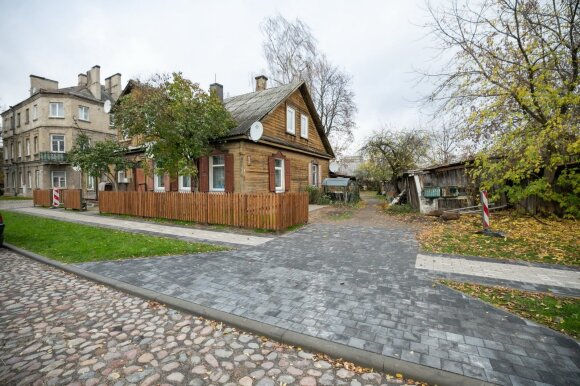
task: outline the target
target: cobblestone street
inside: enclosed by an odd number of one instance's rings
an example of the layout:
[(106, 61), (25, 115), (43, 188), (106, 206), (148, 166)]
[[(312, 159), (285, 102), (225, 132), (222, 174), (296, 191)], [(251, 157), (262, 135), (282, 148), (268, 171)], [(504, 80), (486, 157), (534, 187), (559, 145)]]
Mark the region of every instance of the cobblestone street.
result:
[(153, 385), (162, 384), (270, 386), (283, 384), (308, 386), (319, 385), (380, 385), (401, 382), (377, 373), (356, 374), (343, 368), (333, 368), (329, 362), (313, 359), (311, 354), (239, 331), (211, 321), (193, 317), (94, 283), (32, 261), (5, 249), (0, 249), (0, 368), (0, 385), (54, 385), (58, 384), (89, 385)]

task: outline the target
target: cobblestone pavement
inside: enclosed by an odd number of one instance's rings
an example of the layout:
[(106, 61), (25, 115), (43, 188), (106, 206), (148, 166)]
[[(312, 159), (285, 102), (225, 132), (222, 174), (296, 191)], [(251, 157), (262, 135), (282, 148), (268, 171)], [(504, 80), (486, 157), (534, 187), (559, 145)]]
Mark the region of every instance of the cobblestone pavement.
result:
[(498, 262), (456, 258), (434, 255), (418, 254), (415, 267), (421, 269), (443, 272), (461, 275), (471, 275), (495, 279), (515, 281), (540, 285), (546, 287), (564, 287), (575, 291), (575, 295), (580, 297), (580, 271), (575, 269), (558, 269), (526, 265), (510, 264)]
[(329, 362), (313, 359), (311, 354), (239, 331), (220, 324), (175, 311), (91, 282), (35, 262), (5, 249), (0, 249), (0, 358), (0, 385), (55, 385), (59, 384), (82, 385), (157, 385), (161, 384), (271, 386), (284, 384), (305, 386), (326, 385), (390, 385), (403, 382), (395, 379), (387, 380), (386, 374), (372, 373), (357, 374), (344, 368), (336, 370)]
[(433, 282), (429, 271), (414, 268), (418, 247), (412, 231), (397, 227), (365, 227), (358, 224), (313, 224), (261, 246), (212, 254), (155, 258), (83, 264), (81, 268), (131, 284), (205, 306), (272, 325), (391, 357), (503, 385), (553, 384), (558, 385), (580, 384), (580, 350), (578, 342), (561, 334), (498, 309)]

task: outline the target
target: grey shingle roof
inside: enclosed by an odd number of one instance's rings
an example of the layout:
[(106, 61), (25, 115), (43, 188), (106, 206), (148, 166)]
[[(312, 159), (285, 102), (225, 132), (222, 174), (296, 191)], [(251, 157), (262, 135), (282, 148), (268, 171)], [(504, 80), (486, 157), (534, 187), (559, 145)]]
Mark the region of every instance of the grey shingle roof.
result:
[(236, 96), (224, 100), (224, 105), (231, 114), (238, 125), (230, 131), (230, 135), (238, 135), (247, 133), (252, 123), (263, 118), (287, 97), (301, 86), (303, 82), (297, 81), (289, 84), (264, 90)]
[[(100, 101), (95, 98), (89, 88), (85, 86), (73, 86), (71, 87), (61, 88), (54, 90), (45, 90), (45, 92), (74, 95), (83, 98), (91, 99), (96, 101)], [(105, 102), (103, 101), (109, 100), (113, 103), (113, 99), (111, 95), (105, 91), (105, 87), (101, 85), (101, 97), (100, 102)]]

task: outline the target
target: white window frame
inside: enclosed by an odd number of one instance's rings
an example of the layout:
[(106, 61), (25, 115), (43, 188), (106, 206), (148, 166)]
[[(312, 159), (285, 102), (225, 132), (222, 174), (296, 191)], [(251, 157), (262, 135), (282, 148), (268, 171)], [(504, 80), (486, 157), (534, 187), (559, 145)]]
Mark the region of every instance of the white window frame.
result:
[(286, 110), (286, 132), (290, 134), (295, 135), (296, 126), (295, 121), (295, 109), (287, 105)]
[(319, 165), (315, 163), (311, 163), (311, 171), (310, 176), (311, 174), (311, 179), (310, 184), (313, 186), (319, 186), (319, 182), (320, 176), (319, 178), (320, 169)]
[(87, 191), (94, 191), (95, 189), (95, 178), (92, 176), (88, 174), (87, 173), (86, 180), (86, 187)]
[(32, 119), (33, 121), (37, 120), (38, 116), (38, 107), (36, 103), (34, 106), (33, 104), (32, 113)]
[(23, 142), (19, 141), (17, 147), (18, 145), (17, 149), (18, 153), (18, 158), (21, 158), (22, 156), (22, 143)]
[(156, 170), (158, 165), (154, 165), (154, 191), (157, 192), (165, 192), (165, 183), (164, 179), (165, 175), (162, 171), (160, 175)]
[[(50, 102), (49, 105), (49, 118), (64, 118), (64, 103), (62, 102)], [(53, 111), (54, 106), (55, 107), (57, 108)]]
[(35, 170), (35, 188), (38, 189), (40, 188), (40, 183), (41, 179), (40, 174), (40, 170)]
[(78, 108), (78, 116), (79, 120), (86, 121), (90, 121), (89, 108), (88, 106), (79, 105)]
[(32, 175), (30, 171), (28, 171), (27, 174), (27, 186), (28, 188), (32, 188)]
[(305, 139), (308, 139), (309, 123), (308, 118), (305, 114), (301, 114), (301, 137)]
[[(209, 157), (209, 190), (215, 192), (224, 192), (225, 190), (225, 178), (226, 180), (225, 172), (226, 174), (225, 165), (225, 157), (222, 153), (222, 155), (214, 155)], [(213, 173), (214, 175), (214, 168), (222, 168), (223, 166), (224, 174), (224, 184), (223, 188), (214, 188)], [(214, 164), (214, 158), (219, 158), (220, 156), (223, 161), (223, 163)]]
[[(65, 189), (66, 187), (66, 171), (52, 171), (51, 174), (51, 182), (53, 190), (55, 188)], [(55, 174), (58, 173), (59, 175), (62, 174), (62, 177), (59, 177), (59, 186), (55, 186), (54, 184)], [(62, 181), (64, 181), (64, 186), (62, 186)]]
[[(191, 192), (191, 176), (189, 175), (179, 175), (178, 178), (178, 183), (179, 187), (178, 188), (180, 192)], [(187, 184), (184, 183), (187, 182)]]
[(128, 178), (125, 170), (119, 170), (117, 173), (117, 179), (118, 183), (129, 183)]
[[(56, 153), (65, 153), (65, 135), (61, 134), (51, 134), (50, 138), (51, 140), (51, 152)], [(54, 150), (54, 145), (55, 137), (62, 137), (62, 141), (58, 141), (59, 145), (61, 143), (62, 145), (63, 146), (57, 145), (57, 150)]]
[(28, 138), (27, 137), (25, 141), (26, 145), (26, 156), (30, 156), (31, 155), (30, 150), (30, 139)]
[[(285, 191), (285, 160), (281, 158), (276, 158), (274, 162), (274, 181), (276, 181), (276, 174), (279, 170), (280, 174), (280, 186), (276, 185), (275, 188), (276, 193), (281, 193)], [(280, 161), (280, 166), (276, 165), (277, 161)]]

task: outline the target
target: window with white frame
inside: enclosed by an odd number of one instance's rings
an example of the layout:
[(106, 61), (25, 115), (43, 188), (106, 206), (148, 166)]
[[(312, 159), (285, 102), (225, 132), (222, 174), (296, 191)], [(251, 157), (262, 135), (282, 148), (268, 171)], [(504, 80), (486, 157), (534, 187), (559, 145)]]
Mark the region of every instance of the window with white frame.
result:
[(32, 112), (32, 120), (36, 120), (38, 117), (38, 107), (35, 103), (35, 105), (33, 105)]
[(292, 107), (288, 106), (287, 105), (286, 112), (286, 129), (287, 133), (294, 134), (295, 134), (295, 111)]
[(78, 115), (79, 119), (85, 121), (89, 121), (89, 107), (85, 106), (79, 106), (78, 109)]
[(28, 137), (26, 140), (26, 155), (29, 156), (30, 156), (31, 152), (30, 154), (30, 140)]
[(309, 130), (308, 123), (308, 118), (306, 115), (302, 114), (301, 115), (301, 137), (307, 139), (308, 137), (308, 128)]
[(27, 186), (28, 188), (32, 188), (32, 174), (29, 170), (27, 173)]
[(314, 186), (318, 186), (319, 182), (319, 165), (314, 163), (311, 163), (311, 185)]
[(111, 113), (109, 115), (109, 126), (112, 127), (114, 126), (114, 115), (115, 114)]
[(225, 191), (225, 157), (222, 155), (215, 155), (210, 157), (209, 168), (210, 191)]
[(161, 171), (156, 170), (158, 166), (154, 165), (155, 166), (154, 185), (154, 191), (159, 192), (165, 192), (165, 188), (164, 173)]
[(66, 172), (64, 171), (53, 171), (52, 174), (52, 188), (66, 188)]
[(14, 158), (14, 143), (11, 143), (10, 148), (10, 158)]
[(64, 153), (65, 149), (65, 136), (63, 135), (51, 135), (51, 146), (52, 152), (63, 153)]
[(40, 170), (35, 170), (35, 188), (39, 189), (40, 187), (41, 178), (40, 177)]
[(18, 156), (19, 158), (22, 157), (22, 143), (20, 140), (18, 143)]
[(275, 159), (274, 170), (275, 184), (275, 188), (276, 192), (284, 192), (285, 188), (284, 167), (284, 160), (282, 159)]
[(49, 105), (49, 117), (54, 118), (64, 118), (64, 106), (63, 102), (50, 102)]
[(179, 187), (179, 191), (186, 192), (190, 192), (191, 190), (191, 176), (189, 175), (180, 175), (178, 179)]
[(121, 183), (128, 183), (128, 179), (125, 170), (119, 170), (117, 174), (118, 174), (118, 182)]
[(23, 187), (25, 185), (24, 174), (21, 172), (19, 173), (20, 187)]
[(90, 191), (94, 191), (95, 189), (95, 179), (93, 176), (89, 175), (87, 175), (86, 178), (86, 189)]

